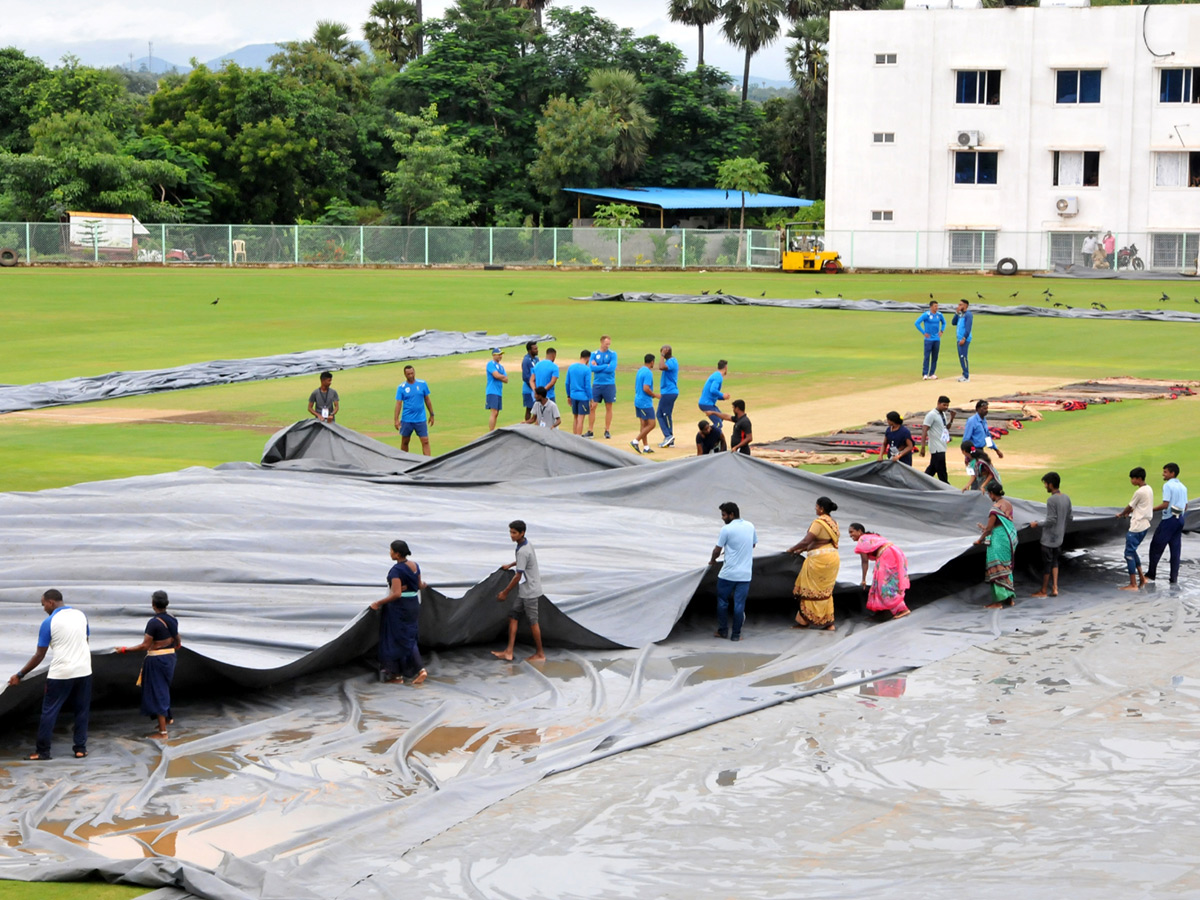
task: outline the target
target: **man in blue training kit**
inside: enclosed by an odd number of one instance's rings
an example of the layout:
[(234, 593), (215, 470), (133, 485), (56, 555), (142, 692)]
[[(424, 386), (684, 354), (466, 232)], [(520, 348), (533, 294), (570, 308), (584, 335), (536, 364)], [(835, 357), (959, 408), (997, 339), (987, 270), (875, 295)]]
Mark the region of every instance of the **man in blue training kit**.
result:
[[(740, 518), (740, 510), (736, 503), (724, 502), (719, 507), (721, 517), (724, 523), (709, 561), (710, 566), (715, 564), (720, 554), (724, 550), (724, 563), (717, 577), (717, 624), (716, 637), (739, 641), (745, 616), (744, 612), (752, 574), (752, 553), (758, 539), (753, 524)], [(732, 616), (728, 615), (727, 609), (732, 599)]]
[(673, 429), (673, 409), (679, 394), (678, 381), (679, 365), (673, 354), (671, 345), (664, 345), (661, 349), (661, 359), (658, 366), (660, 373), (659, 403), (656, 418), (664, 437), (663, 441), (659, 444), (660, 448), (668, 448), (674, 446), (675, 441)]
[(586, 349), (581, 352), (579, 361), (569, 366), (566, 376), (566, 387), (568, 398), (574, 418), (573, 434), (582, 435), (585, 420), (591, 410), (591, 372), (588, 364), (591, 353)]
[(937, 380), (936, 372), (940, 348), (941, 336), (945, 330), (946, 324), (945, 318), (938, 310), (938, 305), (937, 301), (931, 301), (927, 312), (922, 313), (915, 321), (915, 328), (924, 336), (924, 350), (922, 372), (923, 380)]
[(957, 381), (968, 382), (970, 378), (968, 358), (972, 337), (973, 323), (973, 314), (969, 309), (969, 301), (961, 298), (951, 324), (956, 325), (956, 337), (959, 360), (962, 374)]
[[(722, 420), (732, 420), (732, 417), (720, 411), (716, 405), (718, 401), (729, 399), (729, 394), (723, 392), (723, 379), (727, 373), (728, 365), (727, 360), (719, 360), (716, 371), (710, 375), (703, 386), (699, 401), (699, 408), (712, 422), (715, 430), (722, 432)], [(721, 451), (726, 450), (726, 443), (722, 433)]]
[(594, 432), (596, 412), (599, 402), (605, 403), (605, 420), (604, 437), (608, 440), (611, 436), (611, 425), (616, 394), (616, 375), (618, 360), (617, 352), (611, 351), (611, 339), (609, 335), (601, 335), (600, 348), (591, 355), (589, 363), (593, 375), (592, 388), (592, 401), (589, 418), (588, 430), (583, 436), (592, 437)]
[(546, 357), (535, 364), (532, 379), (534, 383), (535, 392), (537, 387), (544, 387), (547, 391), (548, 399), (552, 401), (556, 400), (555, 386), (559, 379), (560, 371), (556, 361), (556, 349), (551, 347), (546, 350)]
[(534, 388), (532, 381), (533, 368), (539, 360), (538, 353), (538, 341), (530, 341), (525, 344), (527, 352), (521, 362), (522, 400), (525, 412), (525, 422), (531, 422), (531, 410), (535, 401)]
[(635, 410), (639, 423), (639, 432), (637, 438), (629, 443), (635, 450), (646, 454), (654, 452), (649, 443), (649, 435), (655, 426), (655, 417), (654, 400), (660, 396), (653, 391), (654, 384), (653, 371), (655, 355), (647, 353), (644, 358), (644, 365), (638, 369), (635, 379)]
[(486, 369), (485, 408), (490, 411), (488, 432), (495, 430), (499, 413), (502, 409), (503, 389), (504, 384), (508, 382), (508, 376), (502, 364), (503, 349), (498, 348), (491, 348), (492, 359), (487, 363)]
[[(407, 453), (411, 435), (415, 432), (420, 439), (423, 455), (431, 456), (428, 428), (434, 426), (434, 413), (430, 397), (431, 392), (426, 382), (416, 379), (414, 366), (409, 365), (404, 368), (405, 381), (398, 386), (394, 414), (394, 426), (401, 434), (401, 450)], [(428, 409), (428, 422), (426, 423), (425, 413)]]

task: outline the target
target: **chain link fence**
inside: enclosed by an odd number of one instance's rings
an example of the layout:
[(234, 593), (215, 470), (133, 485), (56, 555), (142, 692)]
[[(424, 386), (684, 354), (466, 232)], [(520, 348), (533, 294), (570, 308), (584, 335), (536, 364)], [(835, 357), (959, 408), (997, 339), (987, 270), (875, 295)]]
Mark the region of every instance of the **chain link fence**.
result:
[[(578, 268), (777, 269), (780, 265), (780, 233), (774, 230), (547, 228), (220, 225), (148, 224), (122, 246), (109, 246), (95, 234), (89, 243), (87, 229), (72, 231), (66, 223), (0, 223), (0, 262), (28, 264), (131, 264), (169, 266), (341, 265), (350, 266), (501, 266)], [(911, 271), (932, 270), (993, 270), (1010, 260), (1020, 270), (1052, 270), (1066, 265), (1195, 274), (1200, 253), (1200, 227), (1193, 230), (1126, 233), (1073, 230), (1034, 232), (964, 229), (940, 232), (881, 229), (845, 231), (814, 229), (825, 249), (838, 252), (847, 268)], [(1110, 248), (1097, 256), (1095, 246)]]

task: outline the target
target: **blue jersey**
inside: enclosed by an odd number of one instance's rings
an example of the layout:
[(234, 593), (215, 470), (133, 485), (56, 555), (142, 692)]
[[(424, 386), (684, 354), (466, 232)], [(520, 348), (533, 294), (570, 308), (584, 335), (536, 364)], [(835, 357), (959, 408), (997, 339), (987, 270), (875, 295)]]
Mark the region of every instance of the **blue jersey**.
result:
[(940, 340), (941, 333), (945, 330), (946, 324), (944, 316), (940, 313), (931, 313), (927, 311), (921, 314), (915, 321), (915, 327), (924, 335), (927, 340)]
[(634, 404), (636, 408), (653, 408), (653, 398), (651, 394), (646, 393), (646, 389), (653, 391), (653, 372), (651, 368), (644, 366), (638, 369), (635, 380), (635, 393)]
[(530, 381), (534, 367), (538, 361), (538, 357), (527, 354), (522, 358), (522, 393), (532, 395), (533, 389), (530, 385)]
[(569, 400), (591, 402), (591, 372), (587, 364), (576, 362), (569, 367), (566, 374), (566, 388)]
[(961, 315), (956, 313), (951, 322), (956, 325), (956, 338), (970, 344), (972, 338), (973, 320), (973, 313), (969, 310)]
[(413, 383), (404, 382), (399, 385), (396, 395), (396, 400), (403, 403), (401, 421), (413, 423), (424, 422), (425, 418), (424, 398), (432, 394), (427, 383), (417, 378)]
[(722, 399), (723, 375), (719, 370), (711, 374), (706, 381), (701, 392), (699, 403), (700, 407), (713, 407)]
[(502, 396), (504, 386), (503, 382), (494, 377), (495, 374), (506, 376), (507, 374), (502, 364), (490, 359), (487, 364), (486, 373), (487, 381), (485, 394), (489, 395)]
[(548, 387), (553, 378), (559, 376), (560, 372), (559, 368), (555, 362), (548, 359), (538, 361), (534, 368), (534, 379), (536, 386), (547, 387), (548, 394), (548, 399), (555, 399), (555, 387)]
[(659, 393), (664, 395), (679, 394), (678, 383), (678, 375), (679, 365), (677, 360), (673, 357), (662, 362), (665, 367), (661, 372), (660, 387)]
[(594, 376), (593, 383), (598, 386), (615, 384), (615, 377), (617, 369), (618, 359), (617, 352), (597, 350), (591, 355), (589, 364)]

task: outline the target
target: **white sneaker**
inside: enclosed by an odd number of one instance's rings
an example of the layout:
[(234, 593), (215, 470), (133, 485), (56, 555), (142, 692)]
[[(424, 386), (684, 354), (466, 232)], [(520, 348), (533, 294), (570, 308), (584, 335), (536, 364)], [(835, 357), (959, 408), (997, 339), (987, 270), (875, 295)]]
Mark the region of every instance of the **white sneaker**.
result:
[(929, 377), (930, 380), (937, 380), (939, 377), (935, 375), (937, 374), (931, 374)]
[(924, 380), (929, 380), (930, 376), (928, 375), (923, 375), (922, 378)]
[(659, 445), (664, 448), (668, 448), (673, 447), (675, 443), (675, 438), (673, 434)]
[(961, 376), (956, 380), (959, 382), (969, 382), (969, 378), (965, 376)]

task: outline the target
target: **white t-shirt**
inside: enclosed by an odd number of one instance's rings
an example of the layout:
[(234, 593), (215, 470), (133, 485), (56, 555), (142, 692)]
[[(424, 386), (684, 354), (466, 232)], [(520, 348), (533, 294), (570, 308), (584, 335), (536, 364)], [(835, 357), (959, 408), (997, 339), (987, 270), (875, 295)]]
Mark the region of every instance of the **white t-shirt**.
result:
[(56, 609), (40, 626), (38, 648), (48, 647), (52, 657), (47, 678), (63, 680), (83, 677), (92, 675), (91, 655), (88, 640), (90, 633), (87, 617), (81, 610), (65, 606)]
[(928, 427), (928, 444), (929, 452), (933, 453), (946, 452), (948, 442), (950, 437), (944, 414), (935, 408), (928, 413), (924, 419), (923, 424)]
[(1136, 533), (1144, 531), (1150, 527), (1153, 513), (1153, 489), (1148, 485), (1142, 485), (1136, 489), (1130, 502), (1131, 510), (1130, 516), (1129, 531)]

